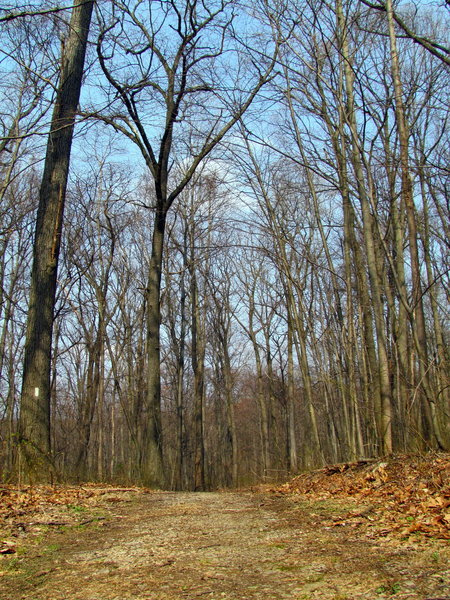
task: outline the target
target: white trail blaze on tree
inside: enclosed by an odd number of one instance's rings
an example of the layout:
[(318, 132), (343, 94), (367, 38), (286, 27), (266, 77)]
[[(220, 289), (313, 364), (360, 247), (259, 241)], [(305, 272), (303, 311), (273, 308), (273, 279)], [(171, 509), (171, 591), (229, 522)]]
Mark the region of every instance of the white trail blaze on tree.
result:
[(28, 314), (19, 428), (20, 453), (23, 460), (21, 464), (25, 477), (31, 480), (47, 480), (50, 476), (51, 453), (50, 440), (50, 381), (52, 338), (58, 262), (68, 173), (76, 110), (79, 102), (87, 41), (94, 1), (86, 1), (73, 8), (68, 35), (61, 58), (60, 81), (53, 112), (43, 175), (40, 190), (34, 242), (30, 297)]

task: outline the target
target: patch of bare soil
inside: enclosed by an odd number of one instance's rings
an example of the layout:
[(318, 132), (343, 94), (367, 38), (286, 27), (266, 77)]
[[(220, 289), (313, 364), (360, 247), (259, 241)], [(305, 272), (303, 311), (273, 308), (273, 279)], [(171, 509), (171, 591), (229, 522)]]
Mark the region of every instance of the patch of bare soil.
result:
[(266, 492), (178, 493), (96, 489), (88, 494), (80, 494), (75, 501), (59, 505), (48, 503), (31, 516), (25, 511), (20, 528), (17, 516), (3, 519), (3, 551), (1, 559), (0, 600), (166, 600), (194, 599), (223, 600), (257, 600), (371, 600), (392, 598), (400, 600), (450, 599), (449, 549), (446, 540), (424, 537), (419, 531), (402, 540), (370, 535), (342, 517), (350, 511), (371, 511), (370, 506), (350, 498), (311, 498)]

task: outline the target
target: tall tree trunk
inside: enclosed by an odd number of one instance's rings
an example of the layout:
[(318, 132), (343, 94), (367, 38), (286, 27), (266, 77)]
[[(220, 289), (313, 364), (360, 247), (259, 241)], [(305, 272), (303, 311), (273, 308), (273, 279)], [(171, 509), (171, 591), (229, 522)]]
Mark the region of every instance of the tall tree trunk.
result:
[[(104, 480), (105, 470), (105, 455), (104, 448), (106, 441), (106, 437), (105, 432), (106, 428), (105, 409), (105, 387), (106, 383), (105, 378), (105, 347), (104, 338), (107, 332), (103, 330), (102, 332), (101, 349), (99, 359), (99, 375), (98, 398), (97, 415), (98, 413), (98, 438), (97, 461), (97, 478), (100, 482)], [(114, 451), (112, 447), (110, 451)]]
[(226, 329), (226, 325), (224, 325), (221, 337), (223, 356), (223, 375), (225, 391), (226, 415), (227, 424), (226, 425), (226, 436), (228, 459), (230, 466), (231, 486), (236, 487), (238, 483), (238, 458), (237, 435), (235, 421), (232, 390), (233, 386), (231, 363), (229, 352), (229, 337)]
[(189, 259), (188, 264), (190, 279), (191, 313), (191, 362), (194, 379), (193, 386), (193, 425), (194, 459), (193, 487), (194, 491), (202, 491), (206, 490), (205, 466), (204, 406), (205, 348), (204, 314), (200, 306), (198, 283), (197, 277), (198, 261), (196, 254), (196, 243), (197, 233), (195, 225), (195, 196), (191, 193), (190, 201), (189, 246)]
[[(302, 376), (303, 387), (309, 419), (308, 428), (309, 441), (308, 448), (308, 452), (305, 457), (307, 466), (322, 466), (324, 463), (324, 454), (320, 437), (316, 410), (313, 401), (313, 388), (310, 367), (308, 363), (307, 340), (306, 332), (303, 320), (303, 310), (299, 310), (295, 308), (295, 301), (291, 289), (288, 296), (288, 300), (294, 319), (295, 326), (294, 335), (294, 342)], [(304, 303), (300, 302), (301, 306)]]
[(78, 449), (76, 457), (75, 467), (77, 476), (82, 480), (90, 475), (87, 470), (87, 465), (88, 453), (92, 430), (92, 423), (94, 418), (97, 402), (100, 383), (100, 358), (102, 351), (102, 342), (100, 330), (101, 324), (99, 324), (99, 329), (97, 332), (96, 338), (89, 349), (89, 355), (87, 372), (84, 392), (81, 399), (78, 433)]
[[(375, 441), (373, 420), (374, 406), (380, 405), (380, 384), (378, 374), (378, 362), (371, 310), (359, 310), (355, 307), (353, 299), (353, 288), (354, 286), (359, 300), (358, 307), (370, 307), (371, 303), (363, 251), (357, 236), (357, 221), (350, 195), (350, 178), (348, 170), (348, 138), (345, 132), (345, 127), (347, 122), (345, 104), (345, 70), (342, 62), (339, 72), (339, 84), (335, 91), (338, 114), (337, 122), (328, 102), (321, 73), (316, 72), (316, 83), (321, 101), (320, 115), (326, 125), (335, 155), (339, 189), (341, 195), (344, 220), (344, 258), (347, 301), (347, 327), (343, 329), (343, 341), (346, 358), (346, 368), (350, 391), (348, 400), (352, 403), (355, 423), (355, 445), (363, 451), (364, 443), (361, 424), (360, 405), (364, 408), (363, 416), (366, 423), (368, 445), (372, 453)], [(357, 317), (361, 323), (363, 346), (361, 353), (356, 354), (356, 336), (352, 319)], [(362, 401), (358, 402), (356, 371), (357, 364), (355, 358), (360, 357), (360, 372), (362, 391)]]
[(22, 474), (27, 480), (47, 481), (53, 471), (50, 443), (50, 383), (52, 336), (58, 262), (70, 156), (75, 118), (81, 88), (88, 34), (94, 1), (89, 0), (75, 6), (72, 11), (68, 35), (61, 59), (61, 77), (52, 118), (51, 131), (49, 135), (43, 176), (40, 190), (33, 253), (33, 261), (28, 315), (20, 412), (19, 435)]
[[(383, 142), (385, 157), (386, 173), (391, 201), (390, 219), (393, 232), (393, 249), (394, 259), (390, 268), (395, 270), (395, 278), (398, 300), (398, 310), (396, 310), (395, 301), (390, 301), (393, 321), (393, 329), (395, 348), (395, 369), (393, 375), (398, 418), (404, 431), (403, 438), (405, 445), (409, 436), (408, 425), (408, 385), (411, 379), (408, 369), (409, 365), (408, 354), (408, 312), (405, 304), (407, 297), (405, 274), (404, 249), (405, 234), (404, 219), (404, 204), (401, 195), (399, 207), (395, 187), (395, 172), (389, 142), (389, 124), (387, 118), (383, 130)], [(386, 285), (389, 292), (389, 281)]]
[(204, 427), (203, 409), (204, 401), (204, 362), (205, 352), (204, 337), (201, 331), (201, 322), (197, 283), (194, 264), (194, 257), (191, 255), (191, 292), (192, 314), (192, 368), (194, 376), (194, 384), (193, 388), (194, 400), (193, 414), (194, 422), (194, 491), (205, 491), (205, 460)]
[(5, 475), (13, 473), (14, 467), (16, 427), (15, 412), (16, 382), (14, 352), (11, 340), (15, 315), (15, 305), (14, 296), (21, 264), (21, 256), (17, 251), (9, 276), (9, 281), (5, 282), (5, 261), (8, 238), (3, 241), (0, 263), (0, 319), (1, 323), (0, 338), (0, 380), (6, 382), (6, 422), (8, 426), (8, 431), (6, 436), (7, 454), (5, 469)]
[(295, 415), (295, 400), (294, 395), (295, 385), (294, 376), (293, 337), (293, 325), (290, 313), (288, 311), (288, 321), (287, 325), (288, 329), (287, 342), (287, 435), (288, 457), (289, 472), (295, 474), (298, 469), (297, 442), (296, 438)]
[(441, 439), (441, 443), (448, 451), (450, 443), (450, 421), (448, 418), (448, 407), (450, 404), (450, 390), (448, 384), (449, 360), (448, 349), (446, 347), (442, 325), (438, 309), (438, 302), (436, 290), (436, 277), (433, 268), (431, 254), (429, 212), (428, 199), (426, 194), (423, 170), (421, 168), (420, 173), (420, 178), (423, 208), (423, 246), (429, 292), (434, 334), (436, 352), (435, 361), (436, 376), (437, 380), (436, 402), (436, 424), (442, 433)]
[(255, 356), (257, 380), (256, 381), (256, 401), (259, 409), (260, 425), (261, 453), (261, 460), (257, 462), (261, 464), (261, 473), (263, 480), (267, 479), (272, 466), (271, 447), (271, 443), (269, 431), (269, 413), (268, 404), (265, 392), (265, 388), (260, 349), (255, 334), (251, 330), (251, 339)]
[(141, 472), (142, 482), (151, 487), (165, 487), (166, 481), (163, 460), (161, 410), (160, 400), (161, 396), (160, 363), (160, 332), (161, 310), (160, 302), (161, 278), (164, 238), (166, 219), (165, 211), (158, 210), (155, 216), (155, 220), (152, 243), (152, 250), (146, 295), (147, 303), (147, 353), (148, 359), (147, 376), (148, 386), (143, 414), (144, 422)]
[(261, 449), (261, 454), (256, 463), (261, 465), (261, 476), (265, 481), (271, 468), (271, 447), (269, 431), (269, 413), (266, 399), (261, 354), (259, 345), (255, 328), (255, 308), (256, 302), (255, 297), (257, 281), (260, 273), (253, 273), (253, 280), (251, 283), (251, 289), (248, 289), (248, 299), (249, 303), (248, 312), (248, 327), (246, 331), (252, 344), (254, 354), (256, 369), (256, 401), (259, 412), (259, 422)]
[[(379, 271), (380, 267), (379, 254), (375, 243), (373, 218), (370, 208), (370, 200), (366, 185), (357, 126), (353, 92), (354, 76), (352, 69), (346, 29), (341, 0), (336, 1), (336, 10), (338, 26), (341, 37), (341, 49), (344, 65), (344, 77), (346, 93), (346, 112), (347, 122), (351, 135), (352, 162), (356, 179), (356, 184), (362, 211), (364, 240), (367, 254), (367, 264), (372, 295), (372, 300), (376, 333), (378, 345), (378, 367), (377, 371), (380, 393), (379, 402), (374, 406), (381, 452), (387, 454), (392, 452), (392, 414), (390, 380), (389, 364), (386, 343), (386, 335), (384, 323)], [(366, 311), (370, 308), (366, 306), (362, 309)]]
[(430, 384), (428, 351), (422, 288), (420, 266), (416, 212), (414, 204), (413, 189), (409, 165), (409, 130), (404, 108), (402, 86), (398, 56), (392, 0), (386, 0), (386, 8), (388, 23), (391, 57), (391, 64), (394, 89), (395, 109), (400, 147), (401, 183), (401, 191), (407, 215), (409, 249), (410, 253), (412, 280), (412, 304), (414, 311), (414, 320), (412, 324), (415, 334), (416, 346), (419, 362), (419, 370), (421, 382), (424, 392), (424, 416), (428, 422), (429, 433), (432, 443), (441, 449), (445, 448), (446, 444), (441, 434), (436, 411), (436, 406)]
[(176, 401), (176, 405), (177, 423), (176, 427), (177, 433), (176, 458), (176, 488), (181, 490), (184, 486), (185, 437), (184, 430), (184, 382), (185, 360), (186, 332), (186, 281), (186, 272), (188, 265), (187, 247), (188, 237), (188, 230), (186, 224), (183, 239), (183, 269), (181, 277), (180, 304), (180, 317), (181, 321), (180, 330), (180, 338), (178, 346), (177, 366)]

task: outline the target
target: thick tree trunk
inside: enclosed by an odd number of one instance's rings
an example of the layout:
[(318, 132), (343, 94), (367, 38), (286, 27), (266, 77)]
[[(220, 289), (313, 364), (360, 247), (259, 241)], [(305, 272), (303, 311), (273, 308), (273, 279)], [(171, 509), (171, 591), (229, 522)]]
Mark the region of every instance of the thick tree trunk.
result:
[(204, 364), (205, 352), (204, 337), (201, 331), (201, 324), (197, 282), (194, 265), (193, 247), (192, 245), (191, 266), (191, 291), (192, 313), (192, 358), (191, 358), (194, 377), (193, 395), (194, 395), (193, 417), (194, 421), (194, 491), (204, 491), (206, 483), (205, 480), (205, 457), (203, 408), (204, 404)]
[(53, 113), (39, 198), (33, 255), (30, 297), (28, 313), (20, 413), (19, 436), (22, 474), (27, 480), (47, 481), (53, 472), (50, 445), (50, 383), (52, 336), (58, 262), (69, 164), (75, 117), (80, 94), (87, 40), (94, 1), (87, 1), (73, 8), (68, 37), (62, 55), (61, 78)]
[(180, 300), (180, 316), (181, 322), (179, 343), (178, 344), (176, 394), (176, 405), (177, 423), (176, 427), (177, 431), (176, 464), (176, 489), (184, 489), (185, 440), (184, 411), (184, 380), (185, 362), (186, 340), (186, 295), (187, 297), (185, 278), (188, 264), (187, 253), (187, 224), (184, 231), (183, 247), (183, 269), (181, 281)]
[(151, 259), (149, 268), (148, 285), (146, 294), (147, 304), (147, 354), (148, 358), (147, 375), (148, 386), (143, 413), (144, 425), (142, 445), (142, 455), (141, 474), (142, 482), (150, 487), (163, 488), (166, 483), (163, 461), (162, 442), (161, 407), (160, 400), (161, 396), (160, 367), (160, 331), (161, 311), (160, 300), (161, 276), (166, 215), (163, 211), (158, 211), (156, 215), (153, 234)]

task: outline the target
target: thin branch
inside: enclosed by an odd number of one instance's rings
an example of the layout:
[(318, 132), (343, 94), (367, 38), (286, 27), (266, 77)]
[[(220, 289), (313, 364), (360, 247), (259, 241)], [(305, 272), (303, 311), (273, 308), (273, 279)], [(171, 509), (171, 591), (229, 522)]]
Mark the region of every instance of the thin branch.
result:
[[(18, 12), (10, 12), (3, 16), (0, 16), (0, 23), (7, 22), (17, 19), (36, 16), (43, 16), (57, 13), (61, 12), (81, 6), (90, 0), (83, 0), (78, 3), (63, 7), (57, 7), (48, 9), (38, 10), (25, 10)], [(0, 9), (1, 11), (6, 11), (9, 9)]]
[[(420, 36), (412, 30), (398, 14), (394, 11), (393, 16), (395, 21), (404, 32), (408, 38), (412, 39), (416, 43), (420, 45), (433, 55), (438, 58), (446, 64), (450, 66), (450, 48), (433, 41), (426, 37)], [(385, 4), (374, 4), (368, 0), (360, 0), (364, 5), (375, 10), (386, 12), (387, 10)]]

